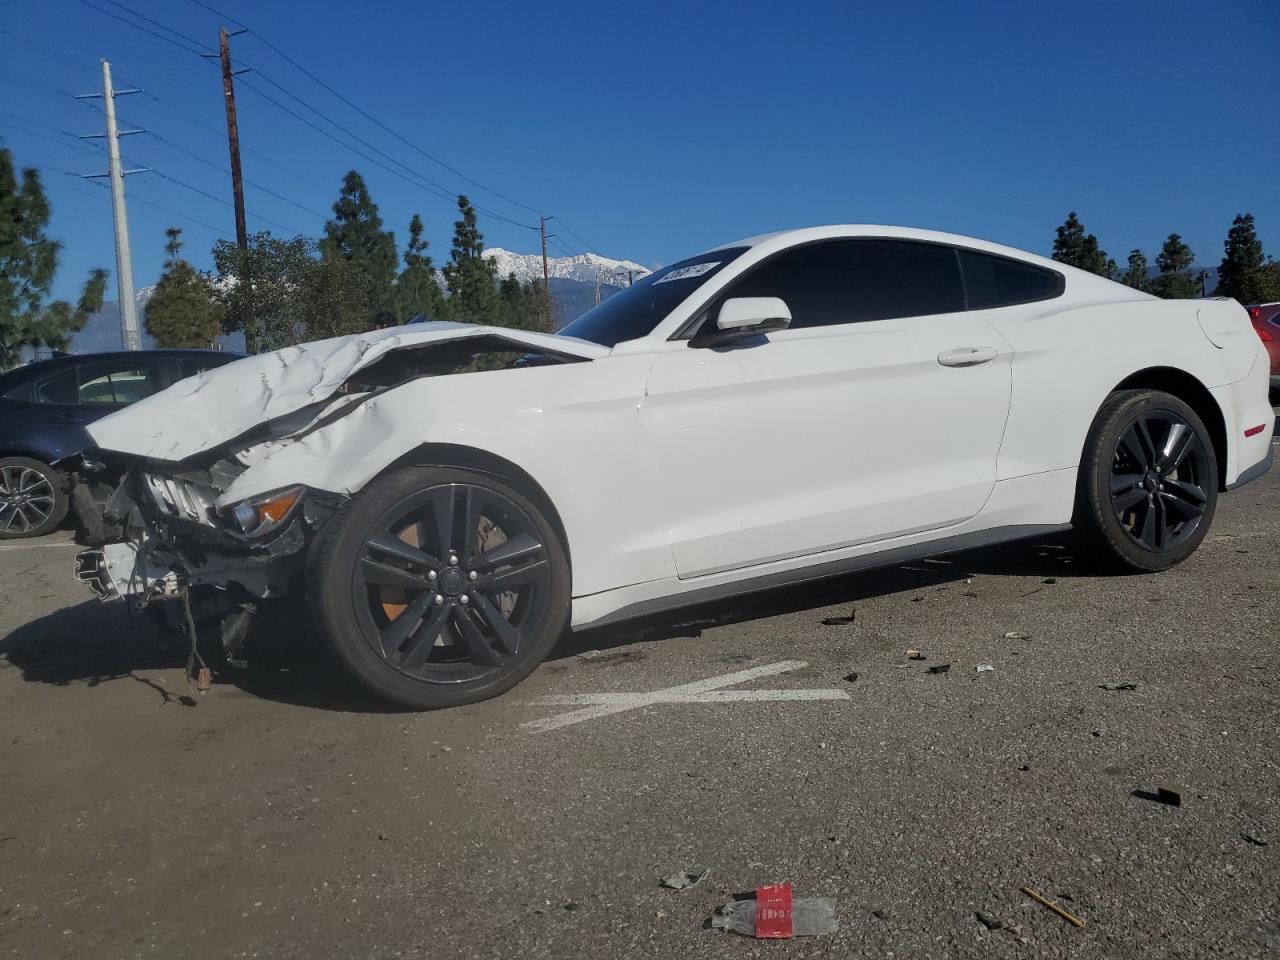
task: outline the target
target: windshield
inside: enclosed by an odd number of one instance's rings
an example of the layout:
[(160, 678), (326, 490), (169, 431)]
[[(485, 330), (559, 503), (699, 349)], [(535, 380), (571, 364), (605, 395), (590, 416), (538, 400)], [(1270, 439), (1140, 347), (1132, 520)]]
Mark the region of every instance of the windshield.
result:
[(680, 303), (748, 248), (736, 247), (708, 252), (665, 267), (622, 290), (558, 331), (561, 335), (575, 337), (611, 347), (621, 342), (646, 336)]

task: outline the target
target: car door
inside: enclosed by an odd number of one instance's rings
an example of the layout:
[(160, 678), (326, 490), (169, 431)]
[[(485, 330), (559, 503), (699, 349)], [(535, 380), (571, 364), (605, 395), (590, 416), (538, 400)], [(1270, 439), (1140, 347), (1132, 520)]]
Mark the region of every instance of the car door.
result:
[(994, 486), (996, 461), (1010, 400), (1010, 348), (979, 313), (966, 312), (957, 251), (944, 245), (858, 237), (785, 249), (743, 275), (709, 305), (701, 322), (713, 325), (720, 305), (730, 297), (779, 296), (792, 312), (791, 328), (733, 348), (696, 348), (686, 338), (665, 343), (652, 368), (644, 410), (662, 476), (677, 574), (686, 579), (957, 524), (979, 513)]
[(109, 359), (93, 359), (59, 368), (32, 383), (32, 415), (40, 424), (47, 446), (60, 457), (74, 453), (93, 445), (84, 429), (85, 425), (155, 392), (159, 387), (158, 369), (154, 359), (123, 354)]

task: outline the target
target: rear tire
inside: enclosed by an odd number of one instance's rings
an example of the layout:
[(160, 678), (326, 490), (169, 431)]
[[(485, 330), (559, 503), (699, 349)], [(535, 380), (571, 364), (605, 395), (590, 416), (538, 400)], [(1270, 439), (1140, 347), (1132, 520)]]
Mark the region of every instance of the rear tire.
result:
[(37, 537), (50, 533), (57, 529), (67, 514), (69, 505), (64, 478), (60, 472), (38, 460), (15, 456), (0, 458), (0, 540), (19, 539)]
[(321, 630), (339, 660), (359, 683), (380, 697), (410, 709), (432, 709), (476, 702), (504, 693), (531, 673), (553, 648), (567, 624), (570, 604), (570, 571), (567, 554), (554, 525), (539, 506), (499, 478), (458, 468), (408, 467), (379, 478), (352, 500), (328, 524), (309, 570), (308, 593)]
[(1129, 572), (1158, 572), (1172, 567), (1190, 555), (1207, 535), (1216, 507), (1218, 491), (1218, 467), (1211, 437), (1193, 408), (1172, 395), (1157, 390), (1128, 390), (1112, 393), (1097, 414), (1086, 441), (1078, 477), (1074, 526), (1082, 553), (1106, 567)]

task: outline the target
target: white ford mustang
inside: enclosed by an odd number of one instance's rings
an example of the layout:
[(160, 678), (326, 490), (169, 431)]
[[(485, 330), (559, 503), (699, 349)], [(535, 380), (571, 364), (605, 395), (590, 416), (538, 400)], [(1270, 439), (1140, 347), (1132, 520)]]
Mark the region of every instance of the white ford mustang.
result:
[(1271, 462), (1267, 358), (1243, 308), (1231, 300), (1164, 301), (1037, 256), (961, 236), (881, 226), (826, 226), (746, 239), (670, 265), (612, 297), (555, 335), (434, 322), (318, 342), (245, 359), (181, 382), (88, 428), (122, 478), (104, 507), (100, 549), (80, 555), (78, 572), (104, 596), (218, 595), (232, 611), (222, 633), (233, 658), (255, 611), (301, 600), (345, 667), (368, 688), (401, 705), (435, 708), (503, 693), (533, 670), (568, 626), (585, 627), (760, 588), (1075, 527), (1084, 548), (1116, 567), (1157, 572), (1187, 557), (1208, 533), (1218, 495), (1262, 474)]

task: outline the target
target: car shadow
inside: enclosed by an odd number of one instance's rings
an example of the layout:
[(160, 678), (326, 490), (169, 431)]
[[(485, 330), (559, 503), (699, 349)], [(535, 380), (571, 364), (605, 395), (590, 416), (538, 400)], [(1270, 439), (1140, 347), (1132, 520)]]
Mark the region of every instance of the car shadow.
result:
[[(584, 655), (623, 659), (635, 656), (633, 644), (699, 636), (707, 628), (813, 610), (852, 605), (869, 597), (947, 585), (958, 586), (971, 577), (1013, 575), (1044, 579), (1093, 575), (1077, 561), (1065, 540), (1052, 539), (1002, 545), (705, 603), (612, 626), (565, 635), (548, 659), (557, 660)], [(0, 656), (21, 671), (24, 681), (61, 686), (127, 681), (141, 684), (153, 691), (159, 706), (195, 707), (199, 697), (184, 685), (175, 691), (143, 673), (185, 668), (190, 651), (187, 640), (134, 614), (131, 619), (127, 605), (89, 600), (26, 623), (0, 639)], [(282, 621), (260, 625), (272, 636), (267, 657), (244, 670), (224, 662), (215, 621), (201, 623), (199, 648), (213, 670), (214, 685), (229, 684), (253, 696), (287, 704), (341, 712), (390, 713), (401, 711), (356, 687), (305, 626), (290, 628)]]
[[(91, 600), (57, 611), (16, 628), (0, 640), (0, 657), (21, 671), (24, 681), (59, 686), (83, 685), (93, 687), (109, 682), (134, 681), (155, 691), (158, 706), (195, 706), (200, 695), (184, 683), (176, 691), (142, 673), (186, 668), (190, 651), (189, 642), (172, 630), (162, 628), (135, 613), (130, 617), (128, 605)], [(199, 626), (199, 651), (212, 670), (214, 685), (229, 684), (257, 697), (293, 705), (346, 712), (375, 713), (398, 712), (395, 708), (360, 690), (346, 678), (319, 643), (309, 643), (305, 630), (290, 631), (273, 647), (267, 660), (242, 669), (228, 665), (222, 655), (216, 622), (201, 622)]]

